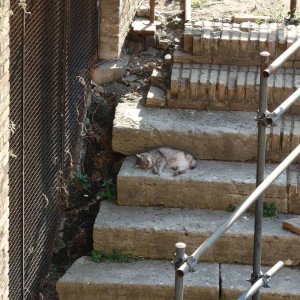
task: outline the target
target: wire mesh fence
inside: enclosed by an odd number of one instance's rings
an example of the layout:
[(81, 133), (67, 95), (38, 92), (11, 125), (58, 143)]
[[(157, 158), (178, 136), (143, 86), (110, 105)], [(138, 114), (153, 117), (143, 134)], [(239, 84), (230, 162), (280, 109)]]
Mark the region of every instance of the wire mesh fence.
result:
[(10, 67), (11, 87), (11, 108), (10, 119), (13, 130), (10, 143), (12, 155), (10, 161), (10, 287), (10, 299), (33, 299), (37, 297), (41, 279), (46, 274), (52, 252), (52, 248), (62, 200), (61, 189), (63, 175), (67, 173), (79, 132), (88, 85), (87, 71), (89, 60), (96, 53), (97, 41), (97, 0), (55, 0), (51, 1), (41, 0), (29, 0), (25, 1), (11, 0), (12, 15), (10, 21), (11, 28), (10, 35), (11, 63)]

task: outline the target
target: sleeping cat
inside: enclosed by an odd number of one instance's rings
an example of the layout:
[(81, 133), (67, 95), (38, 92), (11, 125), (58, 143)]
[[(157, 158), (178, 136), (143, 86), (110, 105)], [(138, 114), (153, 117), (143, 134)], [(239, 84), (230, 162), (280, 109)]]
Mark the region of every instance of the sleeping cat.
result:
[(160, 175), (162, 170), (166, 167), (176, 171), (172, 174), (175, 176), (186, 173), (186, 170), (195, 168), (197, 164), (193, 157), (189, 154), (183, 151), (166, 147), (163, 147), (145, 152), (137, 155), (137, 161), (135, 167), (146, 169), (152, 169), (153, 173)]

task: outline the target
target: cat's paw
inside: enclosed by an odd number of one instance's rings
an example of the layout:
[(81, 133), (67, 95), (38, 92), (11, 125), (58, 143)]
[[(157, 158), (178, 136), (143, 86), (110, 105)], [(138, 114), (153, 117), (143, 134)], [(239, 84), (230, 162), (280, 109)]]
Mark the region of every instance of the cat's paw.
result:
[(158, 175), (160, 175), (160, 173), (159, 173), (157, 168), (155, 167), (153, 168), (152, 169), (152, 173)]
[(184, 170), (178, 171), (178, 170), (174, 172), (173, 175), (174, 177), (179, 175), (187, 173), (186, 172), (186, 170)]

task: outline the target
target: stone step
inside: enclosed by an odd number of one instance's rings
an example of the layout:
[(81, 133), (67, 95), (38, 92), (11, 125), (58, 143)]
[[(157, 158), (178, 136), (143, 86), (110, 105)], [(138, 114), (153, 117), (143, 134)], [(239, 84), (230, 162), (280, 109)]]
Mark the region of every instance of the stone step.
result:
[(166, 91), (159, 87), (154, 85), (151, 85), (147, 95), (147, 101), (146, 99), (147, 106), (154, 107), (165, 107), (166, 103)]
[[(255, 163), (230, 162), (216, 161), (198, 161), (198, 165), (195, 169), (186, 171), (188, 173), (175, 177), (173, 175), (174, 170), (165, 169), (160, 176), (153, 174), (151, 170), (144, 170), (133, 167), (136, 161), (135, 157), (128, 157), (123, 164), (117, 178), (117, 184), (118, 204), (132, 206), (154, 206), (188, 208), (196, 208), (220, 210), (227, 210), (238, 206), (255, 190), (256, 167)], [(279, 177), (265, 193), (265, 201), (274, 203), (279, 213), (295, 213), (300, 214), (300, 208), (296, 206), (300, 199), (295, 192), (297, 188), (297, 182), (291, 182), (291, 177), (297, 178), (296, 169), (294, 172), (291, 167)], [(266, 176), (277, 166), (269, 164), (266, 168)]]
[[(254, 113), (249, 112), (201, 111), (182, 109), (162, 109), (146, 107), (139, 103), (124, 102), (117, 105), (114, 123), (112, 145), (114, 151), (122, 153), (126, 155), (134, 155), (143, 151), (162, 146), (167, 146), (184, 150), (190, 153), (197, 159), (231, 161), (255, 161), (257, 149), (257, 131)], [(278, 126), (267, 129), (267, 161), (274, 162), (279, 162), (287, 156), (287, 154), (299, 144), (300, 130), (300, 117), (291, 115), (278, 122)]]
[[(165, 261), (147, 260), (129, 263), (94, 263), (87, 257), (82, 257), (75, 262), (67, 272), (57, 283), (57, 289), (60, 300), (143, 300), (166, 300), (173, 299), (174, 295), (174, 270), (169, 261)], [(196, 272), (187, 274), (184, 279), (184, 300), (191, 300), (205, 299), (210, 300), (230, 300), (235, 299), (246, 291), (250, 286), (249, 282), (245, 281), (250, 277), (251, 271), (251, 266), (234, 265), (211, 263), (199, 263), (196, 268)], [(299, 299), (300, 295), (299, 281), (300, 279), (300, 273), (298, 269), (283, 268), (280, 272), (275, 275), (271, 281), (269, 289), (261, 288), (261, 296), (270, 300), (287, 299), (294, 300)], [(263, 267), (264, 272), (269, 268)]]
[[(300, 37), (300, 26), (279, 24), (275, 23), (257, 25), (259, 24), (249, 22), (245, 22), (240, 24), (232, 23), (233, 24), (207, 21), (201, 21), (193, 23), (186, 23), (183, 38), (183, 50), (192, 54), (196, 57), (198, 63), (217, 64), (228, 64), (252, 66), (260, 64), (259, 52), (264, 51), (270, 51), (270, 61), (272, 61), (285, 51), (291, 45)], [(285, 65), (289, 67), (300, 67), (300, 49), (290, 59)], [(185, 61), (177, 61), (180, 62), (187, 62)]]
[[(217, 65), (182, 63), (173, 63), (171, 79), (171, 98), (167, 104), (168, 107), (179, 108), (187, 108), (244, 111), (257, 111), (259, 106), (259, 90), (260, 72), (258, 67), (251, 67), (227, 65)], [(271, 75), (268, 81), (268, 110), (272, 111), (293, 93), (300, 85), (300, 69), (280, 68), (275, 74)], [(300, 114), (300, 101), (297, 101), (290, 110), (290, 113)]]
[[(135, 256), (154, 259), (172, 259), (174, 252), (174, 244), (180, 241), (187, 244), (187, 253), (191, 254), (208, 236), (230, 216), (229, 212), (208, 210), (150, 207), (118, 206), (112, 203), (102, 202), (100, 206), (100, 210), (94, 225), (93, 237), (95, 250), (104, 250), (110, 252), (116, 249), (121, 249)], [(202, 260), (210, 262), (252, 264), (253, 233), (254, 223), (252, 214), (244, 214), (221, 238), (207, 253), (203, 255)], [(300, 263), (300, 236), (282, 229), (282, 221), (296, 216), (287, 214), (269, 218), (264, 218), (263, 222), (262, 255), (262, 264), (268, 265), (274, 264), (279, 260), (285, 260), (289, 259), (295, 264)]]
[[(172, 299), (174, 291), (174, 268), (169, 261), (163, 261), (147, 260), (129, 263), (102, 263), (98, 264), (91, 262), (89, 258), (83, 257), (76, 261), (64, 276), (57, 282), (57, 289), (60, 300), (94, 300), (98, 299), (104, 300), (127, 299), (133, 300)], [(198, 265), (202, 272), (188, 274), (185, 278), (185, 299), (218, 299), (219, 295), (219, 264), (213, 263), (202, 263)]]

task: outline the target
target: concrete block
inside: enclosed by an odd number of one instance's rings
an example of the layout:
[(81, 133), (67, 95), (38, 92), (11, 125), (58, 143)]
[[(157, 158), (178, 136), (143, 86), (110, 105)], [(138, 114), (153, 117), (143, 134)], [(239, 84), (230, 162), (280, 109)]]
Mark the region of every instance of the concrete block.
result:
[(147, 35), (155, 35), (156, 31), (156, 25), (149, 22), (151, 21), (148, 20), (135, 20), (131, 25), (134, 32), (138, 34)]
[(152, 85), (149, 90), (148, 95), (147, 93), (147, 98), (146, 102), (147, 106), (156, 107), (165, 107), (166, 105), (166, 92), (162, 89), (157, 86), (153, 85)]
[(125, 55), (126, 56), (122, 56), (119, 60), (115, 61), (106, 61), (102, 62), (98, 65), (95, 67), (91, 67), (89, 71), (90, 75), (90, 78), (98, 84), (100, 85), (108, 82), (120, 80), (123, 76), (126, 70), (127, 65), (129, 61), (129, 56)]

